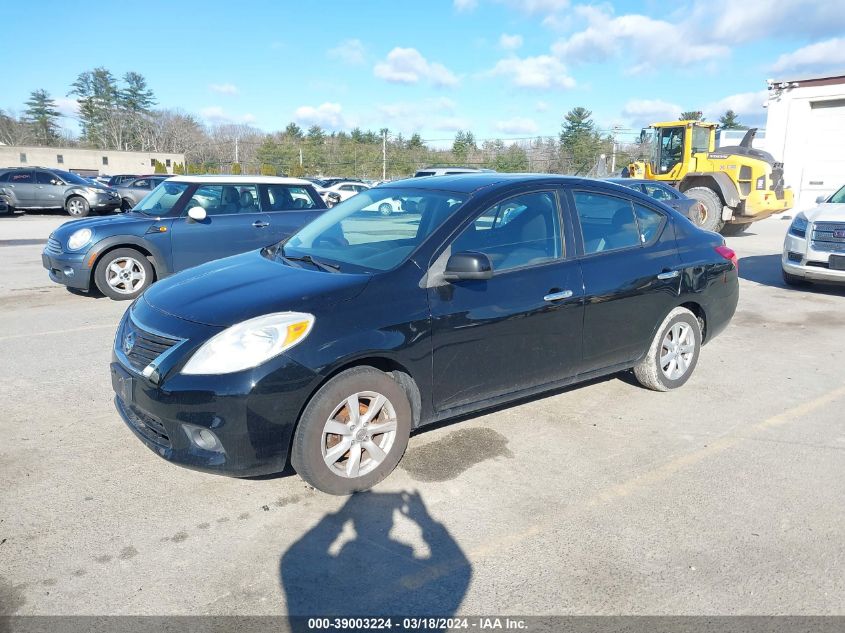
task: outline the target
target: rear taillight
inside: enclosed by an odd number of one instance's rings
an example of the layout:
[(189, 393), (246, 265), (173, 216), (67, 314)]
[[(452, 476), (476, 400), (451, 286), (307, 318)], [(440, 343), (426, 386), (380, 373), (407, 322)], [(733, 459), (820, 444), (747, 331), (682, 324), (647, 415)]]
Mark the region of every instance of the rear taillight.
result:
[(738, 271), (738, 259), (736, 254), (734, 250), (724, 245), (720, 245), (722, 246), (715, 247), (715, 251), (721, 256), (725, 259), (730, 261)]

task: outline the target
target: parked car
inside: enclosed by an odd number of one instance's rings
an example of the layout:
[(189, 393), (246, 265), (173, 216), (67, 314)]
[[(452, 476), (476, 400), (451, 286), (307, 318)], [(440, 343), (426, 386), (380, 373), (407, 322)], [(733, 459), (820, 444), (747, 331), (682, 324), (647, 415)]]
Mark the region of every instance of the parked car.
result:
[(436, 167), (431, 167), (419, 170), (414, 175), (414, 177), (436, 176), (445, 175), (471, 174), (480, 173), (495, 173), (495, 171), (491, 169), (464, 167)]
[(606, 178), (607, 181), (626, 186), (643, 193), (671, 207), (690, 219), (698, 225), (702, 223), (696, 219), (701, 218), (701, 214), (706, 214), (706, 208), (697, 200), (687, 196), (673, 187), (661, 182), (645, 179), (623, 178)]
[(0, 170), (0, 207), (16, 212), (32, 209), (63, 209), (71, 216), (80, 217), (87, 216), (91, 211), (110, 212), (120, 208), (120, 198), (115, 190), (67, 171), (43, 168), (15, 167)]
[(125, 181), (116, 187), (121, 197), (121, 210), (127, 211), (136, 205), (155, 188), (163, 182), (172, 176), (166, 175), (158, 174), (138, 177), (134, 179)]
[(131, 210), (118, 216), (89, 219), (66, 223), (51, 234), (42, 255), (43, 263), (53, 281), (86, 292), (93, 286), (114, 300), (134, 299), (152, 283), (184, 269), (212, 260), (277, 243), (322, 213), (326, 207), (309, 182), (297, 179), (253, 176), (177, 176), (163, 182)]
[(845, 283), (845, 185), (830, 197), (819, 197), (817, 206), (809, 210), (796, 214), (785, 236), (782, 257), (782, 271), (784, 282), (792, 286), (813, 282), (833, 283), (840, 284)]
[(361, 192), (370, 188), (370, 187), (359, 181), (340, 181), (322, 188), (318, 191), (325, 200), (329, 194), (336, 193), (339, 198), (339, 201), (343, 201)]
[(108, 186), (115, 187), (136, 179), (141, 176), (138, 174), (123, 174), (119, 175), (110, 176), (108, 180)]
[[(362, 192), (320, 216), (283, 243), (191, 269), (152, 286), (123, 316), (116, 334), (111, 369), (116, 408), (133, 433), (158, 455), (187, 467), (241, 477), (282, 471), (289, 461), (306, 482), (327, 493), (346, 494), (372, 487), (390, 473), (403, 455), (412, 429), (602, 375), (629, 370), (646, 387), (662, 392), (682, 386), (694, 372), (702, 346), (727, 327), (738, 301), (737, 258), (719, 235), (696, 228), (687, 218), (640, 192), (602, 181), (543, 175), (475, 175), (403, 180)], [(417, 199), (415, 223), (362, 211), (387, 198)]]

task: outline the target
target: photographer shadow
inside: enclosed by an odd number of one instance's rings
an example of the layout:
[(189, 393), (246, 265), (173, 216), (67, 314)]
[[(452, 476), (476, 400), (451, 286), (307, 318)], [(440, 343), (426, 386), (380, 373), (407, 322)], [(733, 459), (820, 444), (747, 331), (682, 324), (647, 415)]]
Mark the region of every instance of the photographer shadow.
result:
[(446, 528), (431, 517), (419, 493), (387, 493), (365, 492), (352, 495), (338, 512), (326, 515), (283, 554), (280, 565), (281, 582), (286, 596), (291, 631), (306, 631), (309, 617), (332, 618), (337, 617), (420, 616), (448, 617), (455, 614), (465, 595), (472, 575), (470, 562)]

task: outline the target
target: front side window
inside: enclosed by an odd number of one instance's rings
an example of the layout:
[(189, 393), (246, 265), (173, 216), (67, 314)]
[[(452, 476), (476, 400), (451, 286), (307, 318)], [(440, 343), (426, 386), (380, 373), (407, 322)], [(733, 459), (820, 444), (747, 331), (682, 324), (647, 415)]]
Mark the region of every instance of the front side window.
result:
[(130, 185), (135, 188), (147, 189), (151, 188), (151, 181), (148, 179), (138, 179)]
[(168, 215), (187, 189), (189, 185), (186, 183), (173, 183), (165, 181), (142, 199), (138, 205), (133, 208), (133, 211), (158, 216)]
[(36, 183), (43, 185), (58, 185), (62, 184), (61, 181), (52, 174), (48, 172), (38, 171), (36, 174)]
[(209, 216), (254, 213), (260, 212), (256, 185), (204, 185), (197, 189), (187, 204), (186, 209), (197, 207), (202, 207)]
[(560, 222), (555, 195), (551, 192), (534, 192), (519, 195), (494, 205), (480, 214), (453, 243), (452, 252), (472, 251), (486, 254), (491, 260), (494, 272), (547, 262), (562, 256)]
[[(364, 191), (335, 206), (292, 236), (278, 252), (278, 256), (300, 257), (308, 255), (320, 260), (334, 262), (344, 268), (344, 264), (366, 271), (384, 271), (392, 269), (407, 259), (420, 244), (460, 208), (466, 199), (466, 195), (448, 192), (398, 188), (376, 188)], [(385, 205), (403, 209), (401, 213), (384, 214), (376, 212)]]
[(833, 203), (845, 203), (845, 187), (843, 187), (832, 195), (828, 201), (828, 202)]
[(279, 184), (261, 185), (260, 187), (269, 211), (295, 210), (312, 209), (318, 206), (308, 189), (304, 187)]
[(642, 242), (631, 201), (619, 197), (589, 192), (578, 191), (573, 193), (576, 208), (580, 221), (585, 251), (588, 255), (638, 246)]
[(656, 185), (648, 184), (644, 184), (645, 193), (656, 200), (672, 200), (677, 196), (672, 196), (670, 192), (666, 189), (662, 187)]

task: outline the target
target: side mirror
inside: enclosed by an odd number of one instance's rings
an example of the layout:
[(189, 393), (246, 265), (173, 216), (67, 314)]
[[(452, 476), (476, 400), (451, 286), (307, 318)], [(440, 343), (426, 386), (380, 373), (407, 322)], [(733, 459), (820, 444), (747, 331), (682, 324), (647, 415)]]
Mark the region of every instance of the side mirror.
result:
[(815, 201), (816, 203), (817, 204), (821, 204), (826, 202), (827, 198), (827, 196), (821, 195), (823, 196), (818, 196)]
[(444, 273), (444, 279), (448, 281), (469, 280), (484, 280), (492, 278), (493, 274), (493, 267), (489, 257), (485, 254), (476, 252), (459, 252), (451, 255), (448, 259)]
[(189, 209), (188, 214), (189, 218), (195, 221), (200, 222), (206, 220), (207, 214), (204, 208), (197, 206)]

